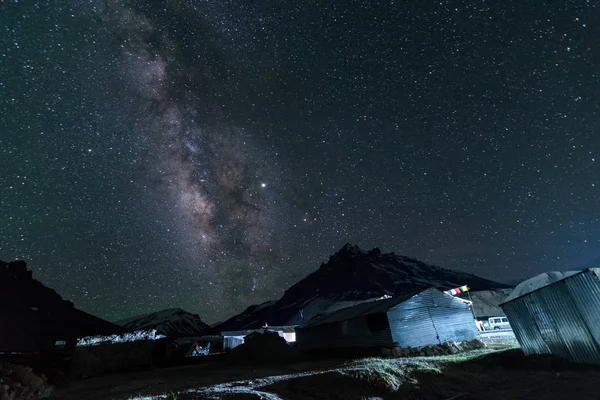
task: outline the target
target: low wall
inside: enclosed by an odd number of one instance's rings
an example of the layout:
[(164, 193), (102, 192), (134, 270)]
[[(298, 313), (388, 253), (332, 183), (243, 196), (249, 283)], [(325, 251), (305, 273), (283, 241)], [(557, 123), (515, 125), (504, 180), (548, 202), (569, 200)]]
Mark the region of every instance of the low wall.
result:
[(164, 363), (167, 357), (167, 339), (161, 339), (159, 340), (143, 340), (130, 342), (110, 344), (101, 344), (93, 346), (77, 347), (73, 355), (71, 366), (69, 370), (69, 377), (76, 379), (117, 372), (132, 371), (152, 368), (158, 364)]

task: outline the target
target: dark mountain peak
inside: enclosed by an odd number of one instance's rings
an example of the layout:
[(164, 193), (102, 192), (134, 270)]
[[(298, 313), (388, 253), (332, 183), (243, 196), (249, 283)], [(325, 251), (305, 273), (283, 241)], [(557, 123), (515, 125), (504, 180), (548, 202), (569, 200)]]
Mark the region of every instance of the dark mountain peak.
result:
[(361, 256), (365, 254), (359, 247), (359, 246), (348, 243), (346, 243), (341, 249), (334, 254), (335, 255), (330, 256), (329, 262), (339, 259), (343, 259), (342, 260), (355, 257)]
[(73, 308), (73, 303), (64, 299), (54, 290), (45, 286), (40, 282), (33, 278), (33, 272), (28, 269), (25, 261), (20, 260), (9, 262), (0, 261), (0, 299), (2, 303), (22, 308), (28, 308), (35, 307), (39, 309), (54, 309)]
[(25, 261), (19, 260), (13, 261), (8, 263), (0, 260), (0, 272), (4, 276), (10, 276), (16, 279), (32, 279), (32, 271), (28, 270), (27, 266)]
[(36, 351), (46, 348), (53, 348), (56, 340), (72, 340), (91, 335), (119, 333), (123, 331), (120, 327), (99, 318), (76, 309), (71, 301), (64, 300), (56, 291), (46, 286), (41, 282), (33, 278), (33, 274), (24, 261), (19, 260), (11, 262), (0, 261), (0, 302), (2, 306), (0, 318), (3, 332), (0, 336), (0, 349), (7, 349), (13, 351)]
[(286, 290), (283, 296), (277, 301), (261, 307), (250, 307), (244, 312), (220, 324), (216, 329), (233, 330), (257, 327), (267, 321), (272, 325), (297, 324), (309, 317), (311, 312), (320, 312), (329, 304), (362, 301), (379, 297), (386, 294), (397, 295), (420, 288), (435, 287), (441, 290), (447, 290), (458, 286), (467, 285), (474, 290), (483, 290), (505, 288), (509, 286), (467, 273), (438, 267), (412, 258), (392, 253), (383, 253), (378, 247), (366, 252), (348, 242), (315, 271)]
[(376, 247), (369, 251), (369, 255), (377, 257), (382, 255), (381, 250), (377, 247)]
[(163, 313), (175, 315), (181, 315), (189, 313), (181, 308), (175, 307), (177, 308), (164, 309), (166, 310), (161, 311), (161, 313)]

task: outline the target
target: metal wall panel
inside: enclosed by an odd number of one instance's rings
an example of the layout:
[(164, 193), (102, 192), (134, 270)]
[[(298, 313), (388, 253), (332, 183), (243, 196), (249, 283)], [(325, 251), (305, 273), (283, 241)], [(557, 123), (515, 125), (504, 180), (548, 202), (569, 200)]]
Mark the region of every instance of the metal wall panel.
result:
[(527, 305), (525, 301), (516, 301), (508, 303), (502, 306), (503, 310), (509, 319), (511, 326), (516, 337), (526, 355), (537, 354), (549, 354), (550, 350), (544, 341), (538, 328), (538, 323), (534, 313)]
[(600, 348), (600, 281), (599, 277), (600, 269), (595, 268), (590, 270), (589, 272), (578, 277), (578, 279), (568, 280), (566, 283), (571, 293), (577, 294), (574, 299), (584, 321), (597, 348)]
[(574, 362), (600, 364), (600, 283), (598, 279), (598, 269), (588, 269), (501, 305), (508, 317), (516, 337), (526, 354), (542, 354), (551, 353)]
[(244, 344), (244, 336), (225, 336), (223, 339), (223, 348), (226, 349), (232, 349), (240, 345)]
[(438, 343), (437, 333), (427, 307), (415, 308), (406, 310), (399, 306), (392, 310), (388, 314), (393, 342), (397, 342), (402, 347), (415, 347)]
[(555, 333), (551, 341), (546, 340), (552, 353), (567, 359), (577, 362), (590, 363), (596, 358), (600, 359), (593, 354), (596, 350), (592, 344), (593, 340), (569, 290), (565, 280), (559, 282), (548, 290), (543, 290), (533, 293), (533, 299), (542, 304), (547, 312), (547, 316), (553, 326)]
[(399, 343), (401, 347), (416, 347), (453, 341), (472, 340), (477, 337), (477, 329), (471, 309), (469, 304), (460, 299), (447, 295), (436, 289), (429, 289), (406, 301), (390, 309), (388, 315), (394, 341)]
[(434, 301), (434, 307), (430, 309), (430, 314), (439, 338), (440, 343), (451, 341), (473, 340), (478, 336), (478, 332), (470, 305), (459, 299), (440, 292), (438, 293), (432, 293)]
[(426, 345), (439, 343), (436, 331), (428, 309), (434, 305), (430, 290), (426, 290), (418, 295), (399, 304), (391, 308), (388, 312), (388, 317), (393, 341), (398, 343), (402, 347), (417, 347)]

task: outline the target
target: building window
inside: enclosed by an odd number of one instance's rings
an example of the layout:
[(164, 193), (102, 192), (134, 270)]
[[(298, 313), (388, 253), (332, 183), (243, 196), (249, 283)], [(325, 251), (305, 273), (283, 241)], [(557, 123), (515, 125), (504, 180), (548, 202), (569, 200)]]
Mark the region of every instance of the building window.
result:
[(372, 332), (378, 332), (387, 329), (389, 325), (387, 315), (386, 313), (375, 313), (373, 314), (369, 314), (365, 315), (365, 318), (368, 329)]

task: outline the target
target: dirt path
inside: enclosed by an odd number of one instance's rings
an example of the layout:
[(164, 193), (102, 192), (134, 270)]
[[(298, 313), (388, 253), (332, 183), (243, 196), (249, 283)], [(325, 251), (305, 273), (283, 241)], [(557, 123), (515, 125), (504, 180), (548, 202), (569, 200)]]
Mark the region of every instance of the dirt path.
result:
[[(128, 400), (157, 400), (162, 398), (182, 400), (192, 400), (209, 399), (213, 400), (252, 399), (283, 400), (300, 398), (304, 399), (335, 398), (343, 399), (379, 396), (389, 394), (389, 391), (374, 388), (368, 383), (350, 375), (368, 369), (369, 367), (358, 365), (354, 366), (345, 361), (335, 363), (336, 368), (317, 369), (318, 364), (308, 363), (303, 366), (309, 369), (308, 371), (226, 382), (180, 391), (170, 398), (168, 394), (156, 396), (141, 396), (132, 398)], [(448, 357), (417, 357), (391, 360), (389, 362), (397, 364), (408, 370), (408, 366), (416, 366), (436, 360), (440, 362), (449, 362)]]
[(234, 395), (245, 395), (249, 398), (272, 400), (285, 400), (278, 395), (261, 389), (279, 382), (303, 378), (316, 375), (327, 374), (338, 371), (336, 370), (326, 370), (322, 371), (315, 371), (300, 373), (275, 376), (271, 376), (263, 378), (240, 381), (219, 384), (201, 388), (188, 390), (185, 394), (192, 395), (194, 399), (221, 399), (230, 397)]
[[(253, 382), (262, 379), (274, 379), (279, 376), (293, 376), (304, 373), (317, 373), (324, 370), (328, 370), (344, 364), (345, 360), (320, 360), (318, 361), (301, 361), (281, 366), (234, 365), (222, 363), (209, 363), (135, 372), (97, 377), (74, 382), (68, 387), (57, 390), (53, 398), (63, 400), (125, 400), (133, 398), (152, 398), (152, 396), (162, 396), (157, 398), (162, 398), (171, 393), (179, 393), (183, 396), (191, 389), (196, 389), (197, 393), (209, 393), (199, 388), (215, 387), (215, 393), (222, 393), (228, 387), (233, 394), (237, 382)], [(260, 386), (257, 384), (244, 384), (252, 391)], [(243, 393), (244, 389), (240, 389), (236, 392)], [(265, 385), (272, 381), (265, 381)]]

